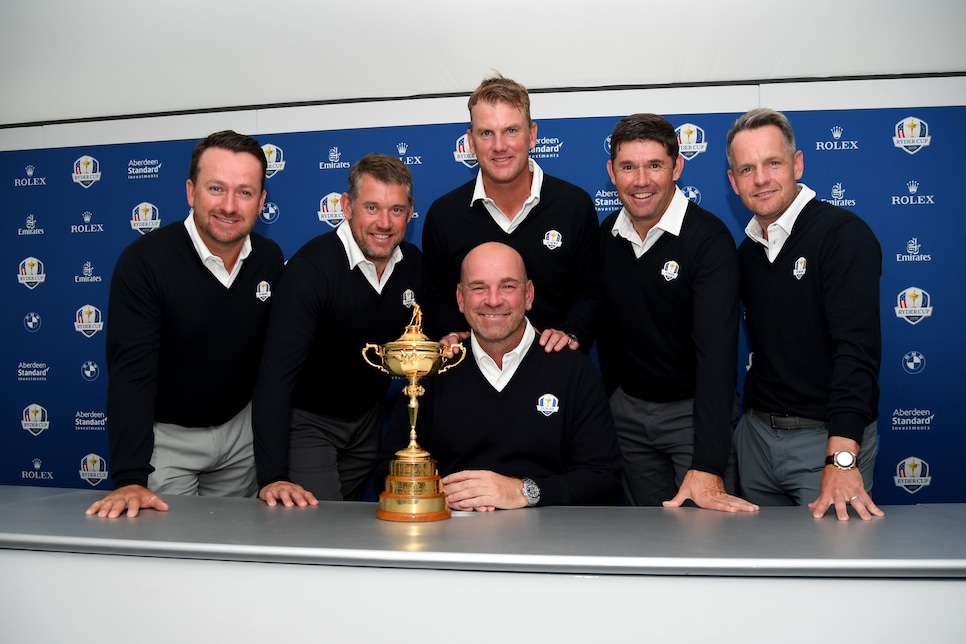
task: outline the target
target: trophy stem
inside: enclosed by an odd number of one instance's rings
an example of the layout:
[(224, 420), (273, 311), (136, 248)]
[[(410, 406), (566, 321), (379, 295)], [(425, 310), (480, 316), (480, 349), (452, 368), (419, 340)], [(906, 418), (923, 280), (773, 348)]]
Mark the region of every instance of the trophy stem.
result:
[(418, 446), (417, 440), (416, 425), (419, 405), (418, 401), (418, 397), (422, 395), (425, 390), (419, 383), (417, 374), (411, 374), (409, 377), (409, 383), (403, 389), (403, 393), (409, 396), (408, 411), (409, 419), (411, 428), (410, 433), (410, 440), (408, 445), (405, 449), (397, 451), (396, 455), (399, 459), (410, 461), (425, 460), (429, 458), (429, 453)]

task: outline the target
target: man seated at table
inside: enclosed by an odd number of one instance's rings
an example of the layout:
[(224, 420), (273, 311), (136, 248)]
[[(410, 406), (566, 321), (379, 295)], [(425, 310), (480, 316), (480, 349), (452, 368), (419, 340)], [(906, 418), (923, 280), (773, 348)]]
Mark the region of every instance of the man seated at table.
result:
[[(578, 351), (544, 352), (526, 314), (533, 304), (534, 290), (519, 253), (504, 244), (492, 242), (475, 247), (464, 259), (456, 295), (458, 305), (472, 329), (466, 361), (448, 372), (421, 380), (426, 392), (421, 398), (417, 421), (418, 442), (437, 461), (448, 504), (452, 510), (485, 511), (543, 505), (607, 505), (619, 499), (621, 470), (614, 424), (599, 374), (587, 356)], [(395, 451), (407, 446), (410, 427), (405, 399), (400, 401), (393, 415), (381, 449), (376, 484), (380, 485)]]

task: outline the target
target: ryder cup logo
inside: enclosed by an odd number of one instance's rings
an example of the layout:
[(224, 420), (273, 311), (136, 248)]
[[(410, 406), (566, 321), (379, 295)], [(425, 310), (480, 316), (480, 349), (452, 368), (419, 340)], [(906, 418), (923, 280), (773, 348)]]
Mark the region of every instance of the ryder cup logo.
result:
[(914, 154), (923, 148), (930, 145), (931, 139), (928, 126), (926, 122), (913, 116), (908, 116), (896, 123), (894, 130), (893, 142), (895, 147), (903, 149), (910, 154)]
[(793, 270), (793, 275), (797, 280), (801, 280), (806, 273), (807, 260), (803, 257), (799, 257), (795, 262)]
[(283, 150), (278, 146), (270, 144), (266, 144), (262, 146), (262, 150), (266, 158), (267, 164), (265, 177), (270, 178), (285, 168), (285, 162), (283, 158)]
[(142, 202), (132, 209), (131, 228), (143, 235), (146, 232), (150, 232), (158, 228), (161, 222), (158, 208), (149, 202)]
[(102, 312), (96, 307), (88, 304), (79, 308), (76, 312), (74, 326), (76, 331), (84, 335), (85, 337), (90, 338), (103, 329)]
[(471, 169), (477, 167), (478, 162), (475, 154), (470, 151), (467, 134), (464, 134), (456, 140), (456, 148), (454, 152), (454, 160)]
[(72, 180), (84, 188), (88, 188), (96, 182), (100, 180), (101, 175), (99, 162), (94, 158), (85, 154), (74, 161)]
[(91, 453), (82, 458), (80, 465), (79, 475), (81, 479), (85, 480), (93, 486), (97, 486), (102, 481), (106, 479), (108, 475), (108, 470), (106, 462), (102, 457), (95, 453)]
[(344, 215), (341, 203), (342, 193), (331, 192), (320, 200), (320, 207), (318, 213), (319, 220), (326, 223), (333, 228), (337, 228), (344, 219)]
[(899, 293), (897, 297), (897, 304), (895, 308), (895, 314), (899, 319), (903, 319), (909, 323), (915, 325), (925, 318), (931, 316), (933, 309), (930, 296), (927, 292), (922, 289), (915, 287), (908, 287)]
[(255, 298), (263, 302), (267, 301), (272, 295), (271, 290), (270, 284), (266, 281), (262, 281), (256, 286)]
[(894, 482), (896, 486), (906, 490), (910, 495), (931, 484), (930, 468), (928, 464), (920, 458), (910, 456), (898, 462)]
[(550, 230), (545, 233), (542, 244), (549, 249), (554, 250), (562, 246), (562, 234), (555, 230)]
[(556, 396), (550, 393), (546, 393), (538, 398), (536, 410), (547, 417), (559, 411), (559, 402)]
[(691, 123), (686, 123), (675, 128), (679, 144), (679, 152), (684, 159), (690, 160), (699, 154), (707, 151), (707, 144), (705, 140), (705, 131), (700, 127)]
[(27, 257), (20, 262), (18, 273), (18, 282), (31, 290), (35, 289), (38, 285), (44, 282), (46, 277), (43, 262), (35, 257)]
[(29, 405), (23, 410), (21, 421), (22, 428), (30, 433), (34, 436), (37, 436), (50, 427), (49, 426), (48, 412), (44, 407), (35, 403)]
[(679, 274), (679, 265), (675, 260), (670, 260), (665, 263), (661, 271), (661, 274), (665, 280), (669, 282), (677, 278)]
[(402, 303), (405, 307), (410, 308), (415, 304), (415, 297), (413, 289), (407, 289), (403, 292), (402, 299)]

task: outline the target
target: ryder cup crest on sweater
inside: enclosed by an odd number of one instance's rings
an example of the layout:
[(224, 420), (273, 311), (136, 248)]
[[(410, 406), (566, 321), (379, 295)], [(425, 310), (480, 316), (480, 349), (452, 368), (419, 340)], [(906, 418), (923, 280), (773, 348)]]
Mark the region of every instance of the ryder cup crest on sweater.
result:
[(547, 417), (559, 411), (559, 401), (557, 397), (551, 393), (545, 393), (538, 398), (536, 410)]

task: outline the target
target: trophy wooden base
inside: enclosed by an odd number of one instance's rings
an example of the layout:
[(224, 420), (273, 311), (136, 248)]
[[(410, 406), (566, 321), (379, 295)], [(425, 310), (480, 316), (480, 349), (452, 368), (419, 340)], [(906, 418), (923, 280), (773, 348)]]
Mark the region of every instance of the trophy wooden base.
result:
[(393, 460), (390, 464), (390, 474), (386, 477), (385, 490), (379, 496), (379, 508), (376, 513), (376, 517), (383, 520), (402, 522), (424, 522), (446, 519), (451, 516), (436, 467), (436, 461), (426, 458), (415, 460), (401, 459)]

